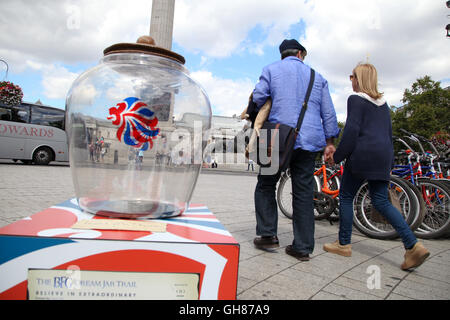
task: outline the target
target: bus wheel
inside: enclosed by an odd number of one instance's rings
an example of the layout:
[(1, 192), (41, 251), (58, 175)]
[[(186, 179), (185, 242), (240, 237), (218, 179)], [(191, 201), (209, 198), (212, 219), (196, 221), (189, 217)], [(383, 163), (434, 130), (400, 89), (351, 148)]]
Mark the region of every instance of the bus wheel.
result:
[(33, 156), (33, 160), (35, 164), (40, 165), (46, 165), (51, 161), (53, 160), (52, 153), (52, 152), (49, 148), (45, 147), (36, 150)]

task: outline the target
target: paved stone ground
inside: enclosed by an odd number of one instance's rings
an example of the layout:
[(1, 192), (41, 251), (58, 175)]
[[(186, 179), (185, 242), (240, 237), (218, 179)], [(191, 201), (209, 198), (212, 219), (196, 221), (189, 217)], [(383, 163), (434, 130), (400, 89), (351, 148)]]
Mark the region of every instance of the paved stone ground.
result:
[[(400, 240), (389, 241), (371, 239), (355, 231), (353, 238), (353, 255), (349, 259), (322, 251), (323, 244), (337, 240), (338, 224), (330, 225), (328, 221), (317, 221), (315, 234), (316, 244), (312, 259), (308, 262), (301, 262), (284, 253), (285, 246), (292, 242), (292, 221), (279, 214), (279, 230), (280, 248), (271, 252), (254, 249), (252, 241), (255, 236), (255, 224), (253, 194), (257, 174), (245, 171), (246, 167), (231, 170), (206, 169), (200, 176), (192, 199), (192, 203), (203, 203), (209, 207), (240, 244), (240, 258), (238, 288), (238, 299), (243, 300), (252, 299), (256, 300), (271, 299), (279, 300), (330, 299), (334, 300), (413, 299), (449, 300), (450, 294), (450, 239), (421, 240), (432, 254), (422, 266), (411, 272), (402, 271), (399, 267), (403, 260), (404, 249)], [(16, 164), (8, 160), (0, 160), (0, 227), (14, 222), (74, 196), (70, 168), (66, 165), (37, 166)], [(369, 289), (367, 284), (372, 266), (378, 267), (380, 271), (380, 288)]]

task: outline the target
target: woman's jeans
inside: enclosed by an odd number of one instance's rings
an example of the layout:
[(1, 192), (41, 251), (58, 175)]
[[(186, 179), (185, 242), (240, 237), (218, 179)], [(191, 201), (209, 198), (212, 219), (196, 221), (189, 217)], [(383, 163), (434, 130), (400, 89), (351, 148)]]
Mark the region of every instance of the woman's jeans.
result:
[[(368, 184), (372, 205), (381, 213), (397, 232), (401, 238), (406, 249), (412, 248), (417, 241), (415, 236), (399, 211), (392, 205), (388, 199), (388, 181), (376, 180), (369, 180)], [(358, 190), (365, 180), (355, 176), (348, 170), (344, 170), (339, 193), (340, 210), (339, 244), (344, 245), (351, 244), (351, 240), (353, 217), (353, 200)]]
[[(294, 239), (292, 245), (295, 251), (305, 254), (309, 254), (313, 252), (314, 248), (314, 234), (315, 228), (313, 196), (314, 166), (315, 162), (316, 152), (311, 152), (300, 149), (297, 149), (293, 152), (290, 164), (293, 198), (293, 229)], [(274, 175), (262, 175), (260, 170), (254, 195), (256, 218), (256, 234), (260, 236), (277, 236), (278, 217), (277, 204), (275, 194), (276, 186), (281, 174), (280, 172)]]

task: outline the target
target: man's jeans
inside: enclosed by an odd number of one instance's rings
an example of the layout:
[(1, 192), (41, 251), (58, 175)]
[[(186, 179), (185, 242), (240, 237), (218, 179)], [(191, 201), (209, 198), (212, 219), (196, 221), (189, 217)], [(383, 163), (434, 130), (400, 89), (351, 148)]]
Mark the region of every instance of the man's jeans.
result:
[[(313, 195), (313, 177), (316, 152), (311, 152), (300, 149), (296, 149), (293, 153), (290, 165), (293, 199), (293, 229), (294, 239), (292, 244), (295, 251), (305, 254), (311, 254), (314, 249), (314, 233), (315, 229)], [(282, 172), (279, 172), (274, 175), (261, 175), (261, 168), (254, 195), (255, 199), (256, 224), (256, 234), (259, 236), (277, 236), (278, 214), (275, 192), (277, 183)]]
[[(399, 211), (392, 205), (388, 199), (388, 181), (374, 180), (368, 180), (368, 186), (372, 204), (387, 220), (394, 228), (401, 238), (406, 249), (412, 248), (417, 241), (415, 236)], [(340, 209), (340, 214), (339, 241), (341, 245), (346, 245), (351, 243), (351, 239), (353, 218), (353, 200), (359, 188), (365, 180), (354, 176), (349, 170), (344, 170), (339, 193)]]

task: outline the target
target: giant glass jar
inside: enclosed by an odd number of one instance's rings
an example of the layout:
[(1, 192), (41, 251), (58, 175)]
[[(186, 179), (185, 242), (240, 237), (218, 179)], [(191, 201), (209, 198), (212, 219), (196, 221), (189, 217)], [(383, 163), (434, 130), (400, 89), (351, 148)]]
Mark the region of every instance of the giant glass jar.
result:
[(136, 43), (123, 43), (112, 45), (104, 50), (104, 56), (98, 65), (80, 75), (73, 83), (66, 100), (66, 128), (69, 142), (70, 164), (74, 186), (79, 205), (84, 211), (103, 216), (125, 218), (159, 218), (179, 215), (188, 207), (202, 164), (203, 154), (211, 124), (211, 110), (209, 100), (204, 90), (189, 75), (184, 65), (184, 58), (176, 53), (156, 46), (152, 38), (143, 35)]

